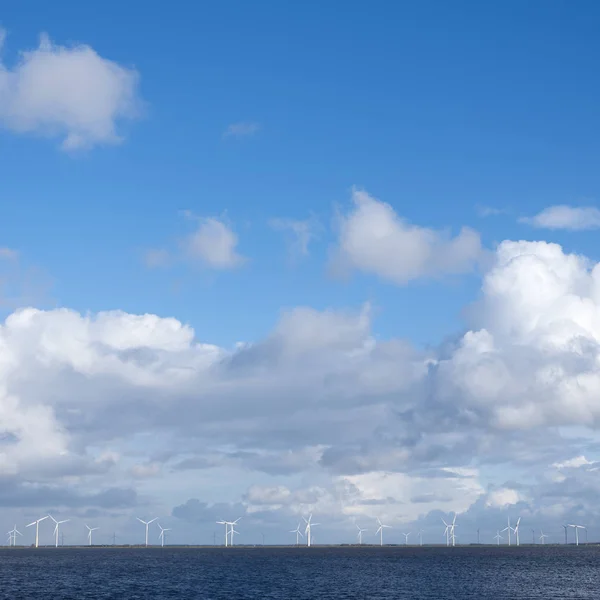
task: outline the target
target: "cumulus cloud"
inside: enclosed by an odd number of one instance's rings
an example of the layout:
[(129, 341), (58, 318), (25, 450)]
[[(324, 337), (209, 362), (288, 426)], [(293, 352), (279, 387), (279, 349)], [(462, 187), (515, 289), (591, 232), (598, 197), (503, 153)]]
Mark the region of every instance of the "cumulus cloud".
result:
[(521, 222), (529, 224), (537, 228), (541, 228), (557, 230), (579, 231), (596, 229), (600, 228), (600, 211), (598, 208), (589, 206), (585, 207), (575, 207), (567, 205), (549, 206), (533, 217), (524, 217), (519, 220)]
[(198, 262), (210, 268), (221, 270), (239, 267), (247, 260), (237, 252), (238, 237), (232, 229), (222, 220), (213, 217), (199, 219), (199, 224), (196, 230), (184, 240), (182, 246), (185, 254), (190, 260)]
[(119, 122), (137, 116), (140, 108), (140, 101), (137, 90), (139, 77), (136, 71), (102, 57), (93, 49), (86, 45), (66, 47), (52, 43), (46, 34), (41, 34), (39, 46), (35, 49), (22, 52), (19, 61), (12, 68), (0, 63), (0, 122), (7, 128), (16, 132), (63, 137), (62, 148), (68, 150), (87, 148), (100, 144), (114, 144), (122, 140), (117, 128)]
[(437, 277), (447, 274), (455, 274), (471, 271), (482, 257), (482, 249), (479, 234), (468, 228), (463, 228), (455, 238), (443, 232), (409, 224), (398, 215), (390, 205), (380, 201), (363, 191), (355, 189), (352, 194), (353, 206), (349, 212), (339, 217), (339, 237), (334, 259), (335, 268), (341, 270), (352, 269), (375, 274), (384, 279), (400, 285), (419, 278)]

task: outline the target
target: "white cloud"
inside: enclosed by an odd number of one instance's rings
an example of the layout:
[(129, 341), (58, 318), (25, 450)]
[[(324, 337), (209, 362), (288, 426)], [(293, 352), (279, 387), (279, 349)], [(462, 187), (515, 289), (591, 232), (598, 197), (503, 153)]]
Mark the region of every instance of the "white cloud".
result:
[(396, 214), (391, 206), (374, 198), (364, 191), (354, 190), (352, 195), (353, 207), (350, 212), (340, 217), (338, 246), (334, 260), (337, 269), (354, 269), (375, 274), (382, 278), (401, 285), (415, 279), (461, 273), (471, 271), (481, 258), (482, 250), (479, 235), (469, 228), (463, 228), (456, 237), (451, 237), (442, 232), (409, 224)]
[(216, 218), (204, 218), (199, 220), (199, 225), (195, 232), (186, 238), (183, 243), (183, 250), (187, 257), (192, 260), (214, 269), (231, 269), (242, 265), (247, 259), (237, 252), (238, 237), (230, 227), (223, 221)]
[(551, 465), (558, 469), (562, 469), (577, 468), (585, 465), (589, 465), (593, 464), (592, 462), (587, 460), (584, 455), (580, 455), (571, 459), (566, 460), (562, 462), (557, 462)]
[(223, 134), (224, 137), (246, 137), (251, 136), (257, 133), (260, 129), (260, 124), (253, 122), (236, 122), (238, 123), (233, 123), (228, 126)]
[(93, 49), (85, 44), (69, 48), (53, 44), (44, 33), (37, 49), (22, 52), (18, 63), (12, 69), (0, 63), (0, 121), (6, 128), (19, 132), (64, 137), (61, 148), (68, 150), (91, 147), (98, 144), (117, 143), (122, 139), (117, 130), (118, 121), (138, 116), (140, 103), (137, 93), (138, 75), (135, 70), (124, 67), (115, 62), (102, 57)]
[(277, 218), (272, 219), (268, 222), (273, 229), (284, 232), (288, 234), (288, 243), (290, 258), (296, 259), (309, 255), (309, 243), (316, 238), (320, 228), (320, 224), (315, 217), (308, 218), (310, 219), (300, 220)]
[(519, 503), (524, 499), (517, 490), (506, 488), (501, 488), (492, 491), (487, 494), (486, 500), (486, 504), (488, 507), (499, 508), (505, 508)]
[(520, 222), (526, 223), (538, 228), (553, 229), (553, 230), (562, 229), (570, 231), (579, 231), (596, 229), (600, 228), (600, 209), (591, 206), (583, 207), (575, 207), (567, 205), (557, 205), (546, 208), (536, 215), (532, 217), (525, 217), (520, 219)]

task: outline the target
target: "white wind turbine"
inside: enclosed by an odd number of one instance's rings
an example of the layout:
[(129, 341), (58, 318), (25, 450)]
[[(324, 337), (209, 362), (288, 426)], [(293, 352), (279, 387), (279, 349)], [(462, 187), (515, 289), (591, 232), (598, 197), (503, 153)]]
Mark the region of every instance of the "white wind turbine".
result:
[(14, 529), (8, 532), (9, 538), (9, 547), (11, 544), (16, 547), (16, 538), (17, 534), (22, 536), (23, 534), (19, 531), (18, 530), (16, 525), (15, 523)]
[(304, 537), (301, 531), (300, 530), (300, 523), (298, 523), (298, 525), (296, 529), (289, 532), (291, 533), (295, 533), (296, 535), (296, 546), (299, 546), (299, 537)]
[(410, 532), (406, 533), (401, 534), (405, 536), (405, 545), (408, 545), (408, 538), (411, 534), (413, 532)]
[(418, 533), (419, 537), (419, 542), (421, 547), (423, 544), (422, 535), (424, 532), (424, 530), (420, 529)]
[(50, 515), (47, 516), (55, 523), (54, 535), (55, 537), (55, 547), (58, 547), (59, 543), (59, 525), (65, 523), (69, 521), (69, 519), (66, 520), (58, 521), (53, 517)]
[(586, 529), (584, 526), (572, 524), (568, 524), (568, 527), (570, 527), (574, 529), (575, 530), (576, 542), (577, 547), (579, 543), (578, 536), (578, 530), (581, 529)]
[(545, 543), (545, 539), (550, 536), (548, 536), (543, 533), (543, 531), (541, 531), (540, 540), (543, 546)]
[(138, 521), (145, 525), (145, 546), (148, 547), (148, 533), (149, 525), (155, 521), (156, 521), (158, 517), (155, 518), (147, 522), (139, 518), (137, 518)]
[(161, 542), (161, 547), (164, 547), (165, 533), (165, 532), (170, 531), (171, 531), (171, 528), (162, 528), (160, 524), (158, 522), (157, 524), (160, 530), (159, 538)]
[(36, 527), (35, 547), (38, 548), (39, 546), (39, 523), (44, 520), (48, 518), (48, 516), (45, 516), (27, 525), (26, 527), (29, 527), (35, 525)]
[(381, 522), (379, 518), (377, 518), (377, 521), (379, 525), (379, 527), (376, 532), (376, 535), (380, 533), (380, 546), (383, 546), (383, 532), (384, 528), (391, 528), (391, 526), (385, 525)]
[(92, 532), (99, 529), (99, 527), (91, 528), (86, 524), (85, 525), (85, 526), (88, 530), (88, 540), (89, 546), (92, 546)]
[(521, 518), (522, 517), (519, 517), (515, 526), (513, 529), (513, 533), (515, 534), (516, 541), (516, 545), (519, 546), (520, 545), (519, 534), (519, 526)]
[(238, 534), (240, 533), (236, 531), (234, 527), (240, 519), (239, 517), (238, 519), (233, 522), (229, 522), (230, 530), (230, 545), (233, 546), (234, 534)]
[(319, 523), (312, 523), (312, 513), (311, 513), (308, 520), (303, 517), (304, 520), (306, 524), (305, 532), (307, 539), (307, 546), (310, 547), (311, 545), (311, 539), (312, 527), (315, 526), (319, 525)]
[(363, 529), (356, 525), (356, 526), (358, 530), (357, 538), (358, 536), (359, 545), (362, 545), (362, 533), (368, 531), (367, 529)]
[(441, 520), (445, 526), (444, 534), (443, 534), (446, 538), (446, 545), (449, 546), (449, 534), (451, 526), (445, 522), (446, 521), (442, 518)]
[(223, 520), (219, 521), (218, 521), (215, 523), (225, 525), (225, 547), (229, 546), (228, 545), (229, 527), (229, 523)]
[(510, 517), (508, 517), (508, 519), (507, 523), (508, 523), (507, 527), (500, 531), (503, 532), (507, 531), (508, 533), (508, 546), (511, 546), (511, 533), (513, 529), (512, 528), (510, 524)]
[(500, 545), (500, 541), (502, 538), (499, 531), (498, 530), (496, 536), (494, 536), (494, 538), (497, 542), (498, 547)]

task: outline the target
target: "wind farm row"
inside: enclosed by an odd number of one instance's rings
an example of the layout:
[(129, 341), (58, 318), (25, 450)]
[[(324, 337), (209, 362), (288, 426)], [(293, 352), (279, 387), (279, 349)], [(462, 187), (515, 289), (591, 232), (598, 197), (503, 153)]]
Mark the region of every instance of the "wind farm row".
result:
[[(355, 545), (361, 546), (366, 545), (390, 545), (419, 546), (428, 545), (439, 546), (439, 543), (423, 544), (423, 528), (414, 533), (418, 541), (410, 544), (409, 539), (413, 532), (400, 532), (404, 539), (404, 544), (384, 544), (384, 530), (393, 528), (376, 518), (377, 527), (374, 533), (378, 544), (364, 542), (363, 535), (371, 530), (355, 525), (357, 532)], [(506, 527), (497, 530), (493, 540), (481, 542), (479, 529), (476, 530), (477, 538), (477, 545), (494, 545), (521, 546), (521, 517), (519, 517), (513, 527), (508, 516)], [(143, 542), (138, 544), (146, 547), (158, 545), (164, 547), (167, 533), (173, 529), (162, 527), (156, 517), (147, 521), (137, 518), (138, 522), (144, 526), (144, 535)], [(314, 535), (311, 529), (321, 524), (312, 521), (312, 514), (307, 518), (302, 518), (295, 529), (289, 530), (289, 534), (295, 535), (295, 543), (290, 545), (310, 547), (314, 545)], [(34, 541), (29, 545), (39, 548), (40, 523), (48, 519), (54, 523), (53, 536), (53, 545), (57, 548), (64, 543), (64, 538), (60, 537), (61, 525), (69, 523), (70, 519), (58, 520), (48, 514), (26, 525), (26, 528), (35, 528)], [(441, 537), (448, 548), (460, 545), (456, 534), (457, 522), (456, 513), (451, 521), (441, 520), (445, 528)], [(224, 547), (234, 547), (234, 536), (240, 533), (236, 528), (242, 517), (232, 521), (221, 519), (215, 523), (224, 526)], [(569, 543), (568, 531), (572, 530), (574, 534), (574, 542), (577, 547), (580, 543), (580, 532), (585, 535), (585, 543), (588, 544), (588, 531), (585, 526), (577, 524), (566, 524), (561, 526), (564, 530), (564, 545)], [(29, 544), (18, 544), (19, 538), (25, 538), (15, 525), (7, 534), (8, 547), (26, 546)], [(539, 530), (539, 537), (534, 529), (530, 529), (532, 545), (545, 545), (550, 536)], [(86, 522), (87, 546), (93, 546), (93, 533), (100, 527), (90, 527)], [(150, 544), (150, 526), (155, 522), (158, 529), (157, 544)], [(215, 533), (213, 545), (218, 545)], [(113, 535), (113, 545), (116, 545), (116, 535)], [(475, 545), (472, 543), (463, 545)]]

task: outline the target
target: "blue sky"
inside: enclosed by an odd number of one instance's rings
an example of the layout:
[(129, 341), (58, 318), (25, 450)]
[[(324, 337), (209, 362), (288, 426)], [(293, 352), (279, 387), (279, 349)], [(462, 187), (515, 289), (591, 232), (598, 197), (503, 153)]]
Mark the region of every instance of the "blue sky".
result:
[[(535, 493), (501, 488), (487, 505), (481, 498), (490, 483), (515, 480), (535, 464), (558, 464), (585, 452), (593, 464), (596, 418), (592, 400), (574, 421), (542, 403), (527, 415), (540, 437), (526, 460), (511, 406), (504, 407), (485, 386), (499, 373), (516, 378), (495, 394), (525, 408), (553, 362), (544, 363), (526, 323), (544, 313), (543, 323), (576, 323), (593, 345), (600, 342), (593, 316), (583, 323), (568, 306), (574, 296), (594, 289), (593, 278), (571, 253), (598, 261), (599, 126), (597, 66), (600, 8), (596, 2), (482, 2), (344, 3), (220, 2), (171, 6), (138, 2), (48, 3), (25, 1), (3, 9), (0, 24), (5, 31), (0, 78), (1, 247), (15, 253), (2, 269), (4, 316), (29, 304), (47, 311), (48, 324), (29, 334), (45, 352), (74, 335), (59, 356), (85, 356), (78, 327), (52, 310), (63, 306), (81, 316), (114, 310), (173, 319), (194, 329), (194, 340), (219, 347), (219, 364), (243, 365), (230, 379), (156, 392), (157, 398), (178, 397), (182, 403), (216, 393), (217, 402), (246, 401), (244, 395), (218, 396), (216, 388), (231, 390), (251, 363), (280, 369), (272, 350), (310, 345), (322, 359), (323, 385), (302, 395), (297, 390), (304, 378), (270, 381), (267, 396), (296, 398), (291, 416), (345, 370), (335, 361), (340, 347), (379, 343), (360, 385), (372, 376), (392, 397), (420, 398), (421, 405), (381, 403), (382, 389), (328, 392), (327, 400), (349, 412), (335, 416), (337, 426), (353, 427), (361, 417), (374, 426), (355, 449), (345, 436), (333, 440), (305, 430), (306, 444), (294, 448), (294, 461), (322, 452), (331, 469), (289, 467), (281, 440), (259, 446), (244, 424), (244, 443), (206, 431), (206, 446), (174, 449), (174, 430), (162, 431), (165, 415), (128, 433), (98, 433), (92, 448), (82, 444), (78, 427), (95, 429), (107, 413), (46, 398), (71, 440), (55, 442), (94, 459), (119, 446), (123, 474), (137, 466), (138, 491), (159, 497), (164, 475), (181, 496), (188, 490), (175, 465), (186, 456), (246, 473), (224, 501), (248, 506), (251, 485), (306, 487), (308, 479), (359, 476), (340, 456), (360, 452), (376, 473), (391, 467), (374, 453), (399, 453), (411, 466), (394, 474), (400, 477), (417, 468), (480, 468), (467, 476), (475, 511), (526, 501), (534, 519), (541, 519)], [(456, 461), (442, 466), (435, 447), (455, 443), (474, 407), (467, 401), (473, 382), (458, 381), (467, 347), (489, 348), (506, 356), (502, 368), (483, 373), (473, 397), (488, 397), (491, 407), (480, 415), (494, 438), (479, 446), (491, 455), (487, 465), (456, 450)], [(164, 368), (199, 369), (200, 358), (171, 329), (146, 340), (130, 321), (117, 323), (123, 337), (116, 341), (113, 325), (89, 338), (112, 348), (118, 361), (122, 352), (159, 352)], [(431, 431), (417, 415), (434, 409), (445, 440), (406, 458), (416, 442), (407, 433), (389, 432), (390, 447), (375, 448), (373, 441), (388, 425), (384, 414), (411, 414), (424, 440)], [(236, 239), (227, 267), (217, 267), (198, 246), (204, 224)], [(449, 360), (456, 371), (408, 377), (388, 388), (383, 373), (418, 371), (427, 360)], [(590, 437), (562, 443), (553, 452), (545, 445), (543, 432), (558, 426), (583, 426)], [(120, 389), (110, 377), (101, 385), (135, 404), (143, 394), (136, 386), (150, 374), (133, 373), (122, 367), (129, 385)], [(40, 61), (30, 89), (23, 64), (42, 56), (38, 38), (48, 33), (57, 71)], [(310, 236), (305, 254), (290, 256), (292, 233), (273, 226), (273, 220), (305, 226)], [(527, 385), (515, 360), (524, 343), (542, 374)], [(135, 115), (120, 114), (110, 103), (111, 93), (130, 85)], [(548, 308), (535, 293), (551, 281), (569, 297)], [(65, 138), (83, 126), (88, 138), (65, 150)], [(434, 257), (410, 266), (418, 244)], [(90, 50), (77, 68), (69, 60), (83, 44)], [(32, 392), (23, 374), (13, 388), (25, 397)], [(250, 449), (262, 452), (259, 467), (245, 465)], [(451, 240), (463, 241), (464, 257), (452, 258)], [(187, 499), (172, 492), (162, 505), (185, 505)], [(505, 240), (543, 241), (543, 245), (501, 246)], [(165, 265), (148, 265), (149, 253), (167, 257)], [(583, 469), (585, 483), (593, 466), (581, 462), (564, 468)], [(513, 271), (526, 254), (540, 261)], [(403, 223), (386, 241), (380, 229)], [(276, 479), (268, 459), (286, 466)], [(236, 342), (254, 343), (254, 349), (234, 351)], [(492, 332), (494, 344), (477, 335), (480, 329)], [(553, 382), (557, 398), (570, 384)], [(540, 328), (535, 339), (541, 344), (550, 334)], [(505, 443), (515, 454), (495, 455)], [(75, 358), (71, 368), (90, 374)], [(212, 404), (197, 417), (211, 419)], [(558, 254), (546, 246), (553, 241), (563, 248)], [(462, 228), (479, 238), (464, 241)], [(203, 500), (216, 502), (215, 488)]]
[[(409, 221), (437, 228), (477, 227), (488, 244), (530, 233), (509, 217), (481, 220), (474, 209), (477, 204), (510, 209), (517, 214), (534, 213), (549, 204), (570, 203), (598, 197), (596, 134), (598, 119), (594, 71), (598, 10), (593, 3), (579, 3), (576, 12), (563, 2), (495, 5), (470, 2), (363, 5), (349, 2), (343, 11), (317, 3), (283, 7), (271, 2), (202, 4), (178, 11), (132, 2), (125, 7), (109, 2), (94, 8), (66, 2), (57, 7), (34, 2), (6, 9), (1, 20), (8, 33), (3, 55), (10, 65), (20, 49), (35, 47), (40, 31), (47, 31), (58, 44), (87, 43), (103, 56), (138, 70), (145, 117), (122, 126), (128, 139), (118, 147), (99, 148), (76, 157), (55, 152), (55, 140), (5, 136), (0, 147), (7, 203), (1, 230), (8, 246), (18, 244), (27, 260), (48, 270), (57, 281), (52, 292), (58, 302), (85, 311), (116, 307), (179, 316), (217, 344), (262, 336), (272, 325), (280, 306), (303, 304), (318, 306), (355, 305), (372, 298), (386, 316), (386, 324), (376, 324), (381, 335), (399, 334), (430, 343), (458, 328), (460, 308), (478, 284), (464, 279), (455, 285), (419, 284), (414, 289), (392, 290), (370, 277), (340, 285), (330, 283), (322, 264), (332, 240), (326, 231), (314, 246), (312, 257), (291, 271), (281, 258), (281, 236), (267, 228), (271, 216), (304, 219), (312, 212), (329, 228), (334, 204), (348, 204), (350, 186), (357, 185), (394, 206)], [(226, 213), (241, 237), (240, 246), (253, 260), (246, 271), (209, 277), (187, 272), (146, 272), (140, 268), (139, 254), (146, 248), (183, 235), (188, 227), (177, 213), (183, 209), (216, 216)], [(441, 292), (448, 300), (425, 323), (407, 324), (401, 313), (417, 311)], [(222, 139), (223, 131), (233, 122), (254, 122), (261, 130), (245, 139)], [(235, 296), (238, 285), (244, 288), (243, 305)], [(226, 319), (214, 318), (226, 308)]]

